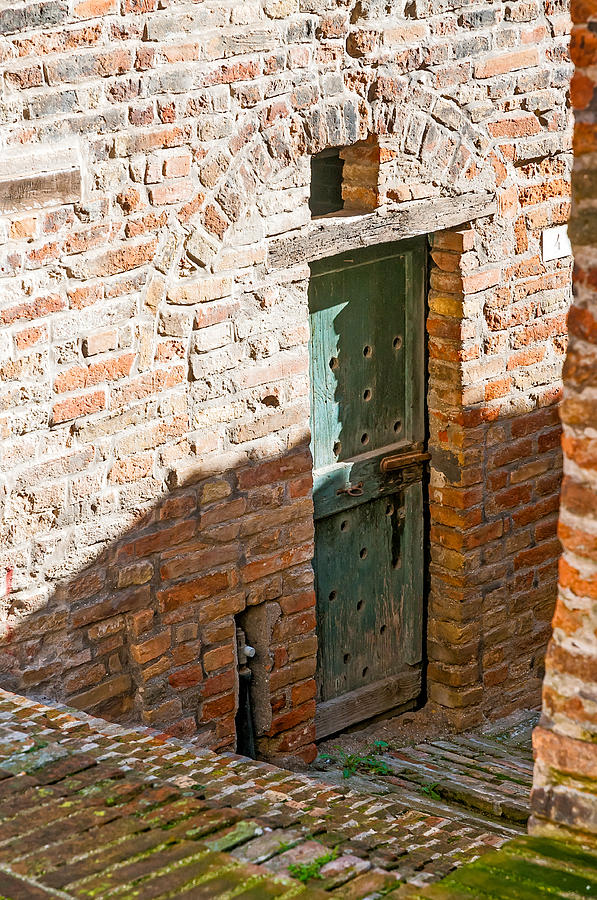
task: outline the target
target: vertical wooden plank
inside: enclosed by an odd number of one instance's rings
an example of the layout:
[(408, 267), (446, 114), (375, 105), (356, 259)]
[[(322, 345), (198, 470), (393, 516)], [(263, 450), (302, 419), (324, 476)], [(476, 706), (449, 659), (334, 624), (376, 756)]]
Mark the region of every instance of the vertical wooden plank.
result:
[(403, 618), (403, 637), (402, 648), (404, 662), (412, 665), (421, 661), (423, 649), (423, 634), (424, 544), (423, 495), (421, 483), (408, 486), (404, 492), (404, 506), (405, 514), (403, 534), (402, 574), (404, 603), (402, 612)]
[(427, 241), (425, 239), (419, 242), (407, 259), (407, 308), (409, 339), (411, 350), (410, 376), (407, 380), (409, 394), (407, 402), (412, 412), (412, 440), (423, 441), (425, 436), (425, 329), (427, 278)]
[(420, 568), (409, 562), (418, 554), (410, 542), (418, 536), (411, 530), (405, 530), (406, 515), (410, 512), (402, 504), (402, 495), (393, 495), (366, 503), (318, 522), (317, 558), (318, 625), (320, 640), (320, 699), (326, 700), (375, 682), (400, 669), (407, 657), (417, 662), (421, 656), (420, 626), (417, 635), (415, 620), (411, 614), (414, 602), (410, 595)]

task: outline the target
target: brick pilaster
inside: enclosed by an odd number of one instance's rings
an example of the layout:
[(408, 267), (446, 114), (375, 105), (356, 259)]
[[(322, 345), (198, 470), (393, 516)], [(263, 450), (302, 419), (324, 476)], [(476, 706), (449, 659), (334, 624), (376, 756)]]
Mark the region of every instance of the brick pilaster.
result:
[(597, 196), (597, 117), (594, 110), (595, 86), (597, 3), (593, 0), (573, 0), (572, 58), (577, 67), (572, 82), (572, 97), (576, 110), (575, 138), (574, 201), (570, 230), (575, 256), (575, 302), (569, 314), (569, 347), (564, 372), (565, 395), (562, 410), (565, 471), (560, 510), (559, 535), (563, 549), (559, 573), (559, 590), (551, 640), (547, 653), (541, 725), (534, 731), (535, 769), (530, 830), (534, 833), (572, 837), (597, 847), (597, 664), (597, 443), (595, 439), (597, 368), (597, 268), (595, 261), (597, 230), (595, 203)]
[(533, 325), (517, 319), (512, 307), (518, 287), (510, 271), (495, 263), (479, 264), (479, 235), (474, 227), (435, 234), (432, 238), (428, 328), (429, 370), (430, 525), (431, 571), (428, 630), (428, 697), (443, 707), (455, 728), (468, 728), (480, 722), (484, 716), (495, 717), (538, 702), (543, 656), (555, 595), (557, 544), (555, 529), (560, 466), (557, 391), (550, 394), (537, 385), (534, 402), (516, 395), (517, 379), (537, 377), (518, 357), (517, 341), (535, 345)]

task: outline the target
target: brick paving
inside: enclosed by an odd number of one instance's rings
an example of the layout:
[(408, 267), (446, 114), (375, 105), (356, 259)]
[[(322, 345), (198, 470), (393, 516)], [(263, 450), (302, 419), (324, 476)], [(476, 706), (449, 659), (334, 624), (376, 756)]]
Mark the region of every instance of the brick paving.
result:
[[(518, 828), (523, 830), (529, 815), (529, 797), (532, 786), (533, 766), (531, 734), (538, 720), (538, 711), (523, 710), (476, 732), (420, 742), (413, 746), (377, 749), (373, 746), (373, 759), (388, 771), (383, 777), (359, 773), (357, 778), (349, 780), (353, 788), (369, 793), (394, 794), (418, 807), (423, 797), (429, 811), (455, 816), (459, 823), (481, 828), (497, 828), (499, 834)], [(332, 746), (332, 760), (318, 760), (316, 767), (327, 781), (342, 783), (342, 760), (347, 757), (340, 747), (335, 754)], [(498, 823), (507, 830), (500, 832)]]
[(546, 838), (523, 837), (504, 845), (500, 850), (484, 855), (477, 860), (455, 871), (440, 882), (423, 889), (407, 888), (400, 891), (401, 900), (543, 900), (578, 900), (589, 897), (597, 897), (597, 858), (589, 849), (577, 844), (570, 844)]
[[(596, 860), (580, 848), (524, 836), (518, 810), (502, 802), (528, 762), (528, 739), (534, 718), (527, 713), (490, 731), (383, 753), (393, 773), (375, 778), (359, 776), (330, 783), (339, 773), (295, 773), (230, 754), (215, 755), (145, 728), (127, 728), (63, 707), (51, 707), (0, 690), (0, 896), (9, 900), (40, 900), (46, 898), (138, 900), (201, 900), (207, 898), (254, 900), (336, 897), (351, 900), (387, 896), (441, 900), (472, 898), (597, 897)], [(494, 802), (490, 810), (468, 807), (468, 798), (446, 796), (458, 775), (474, 797), (486, 776)], [(434, 792), (415, 794), (432, 771)], [(473, 768), (470, 755), (479, 751)]]
[[(359, 782), (332, 785), (315, 778), (229, 754), (216, 755), (144, 728), (126, 728), (61, 706), (51, 707), (0, 691), (0, 766), (1, 772), (0, 867), (7, 897), (51, 896), (74, 897), (260, 897), (328, 896), (363, 898), (402, 890), (405, 884), (421, 886), (498, 847), (522, 830), (515, 824), (436, 802), (431, 796), (390, 793), (384, 796), (364, 792)], [(305, 888), (288, 867), (303, 865), (316, 873)], [(21, 894), (9, 885), (14, 879), (31, 879)]]

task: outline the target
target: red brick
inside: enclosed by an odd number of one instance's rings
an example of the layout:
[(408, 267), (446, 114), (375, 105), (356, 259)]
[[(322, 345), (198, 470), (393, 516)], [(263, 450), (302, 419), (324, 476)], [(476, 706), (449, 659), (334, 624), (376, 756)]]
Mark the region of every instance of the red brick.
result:
[(536, 754), (543, 763), (560, 772), (576, 777), (593, 780), (597, 778), (597, 755), (591, 742), (576, 739), (563, 734), (559, 734), (542, 727), (537, 727), (533, 734), (533, 747)]
[(291, 710), (273, 718), (268, 734), (271, 736), (285, 732), (307, 721), (313, 720), (315, 715), (315, 700), (311, 700)]
[(170, 629), (168, 629), (149, 639), (139, 644), (132, 644), (130, 649), (134, 660), (139, 664), (143, 664), (163, 654), (169, 649), (171, 641)]
[(248, 488), (270, 484), (310, 472), (312, 465), (310, 453), (305, 452), (276, 460), (268, 461), (239, 472), (238, 477), (239, 489), (244, 490)]
[(229, 666), (235, 662), (235, 655), (233, 646), (228, 644), (205, 652), (203, 656), (203, 666), (207, 674)]
[(168, 683), (176, 690), (184, 690), (195, 686), (200, 683), (203, 677), (203, 671), (200, 664), (196, 664), (176, 671), (168, 676)]
[(226, 572), (218, 572), (188, 582), (184, 582), (171, 588), (157, 592), (157, 598), (159, 606), (161, 612), (167, 612), (188, 604), (197, 602), (208, 598), (214, 594), (220, 593), (228, 587), (229, 579)]
[(489, 123), (488, 128), (491, 135), (495, 138), (515, 138), (531, 136), (537, 134), (541, 131), (541, 127), (537, 117), (531, 114), (517, 113), (512, 113), (511, 115), (505, 116), (496, 122)]
[(48, 340), (48, 334), (46, 326), (36, 327), (28, 328), (16, 333), (14, 337), (16, 347), (19, 352), (30, 348), (41, 342), (44, 342)]
[(152, 186), (149, 191), (149, 197), (152, 205), (157, 206), (178, 203), (189, 199), (193, 190), (193, 184), (189, 181), (177, 181)]
[(538, 65), (539, 61), (538, 53), (536, 47), (525, 50), (512, 51), (496, 56), (487, 58), (480, 62), (477, 62), (474, 67), (474, 73), (475, 77), (480, 79), (489, 78), (505, 74), (509, 72)]
[(281, 571), (292, 566), (311, 560), (313, 556), (313, 549), (311, 545), (306, 546), (284, 551), (273, 556), (250, 563), (242, 568), (242, 576), (245, 582), (249, 583), (278, 571)]
[(92, 414), (105, 408), (106, 402), (104, 391), (97, 391), (92, 393), (71, 397), (55, 404), (52, 409), (52, 422), (56, 424), (80, 417)]
[(196, 529), (196, 522), (192, 520), (186, 520), (167, 527), (157, 528), (149, 534), (138, 538), (131, 542), (123, 545), (120, 550), (121, 555), (136, 559), (161, 551), (169, 549), (176, 545), (184, 543), (192, 538)]
[(204, 697), (211, 697), (226, 692), (230, 692), (234, 690), (236, 682), (236, 674), (234, 669), (228, 669), (217, 674), (211, 675), (203, 681), (202, 692)]
[(93, 363), (86, 366), (74, 366), (58, 375), (54, 382), (54, 390), (59, 393), (78, 390), (96, 385), (105, 381), (111, 381), (124, 377), (130, 373), (135, 358), (135, 354), (129, 353), (97, 363)]
[(191, 166), (191, 156), (189, 152), (167, 157), (163, 163), (163, 173), (166, 178), (177, 178), (189, 175)]
[(201, 713), (201, 722), (208, 722), (221, 719), (227, 713), (234, 711), (236, 706), (235, 697), (233, 693), (229, 693), (222, 696), (216, 699), (205, 701), (202, 706)]
[(317, 688), (314, 678), (303, 683), (293, 686), (291, 692), (291, 699), (293, 707), (299, 706), (309, 700), (315, 697)]
[(151, 453), (139, 454), (117, 462), (111, 467), (108, 478), (111, 483), (120, 484), (128, 484), (146, 477), (150, 475), (152, 471), (154, 461)]
[(35, 299), (29, 302), (24, 302), (0, 311), (0, 324), (5, 325), (9, 325), (19, 320), (34, 320), (58, 311), (64, 309), (66, 305), (65, 301), (59, 294), (54, 294)]

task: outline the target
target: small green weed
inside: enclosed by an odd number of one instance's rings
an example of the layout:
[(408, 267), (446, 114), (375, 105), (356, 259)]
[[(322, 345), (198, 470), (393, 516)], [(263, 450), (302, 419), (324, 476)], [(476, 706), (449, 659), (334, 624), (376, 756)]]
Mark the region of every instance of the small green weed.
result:
[(39, 740), (41, 741), (35, 741), (32, 746), (29, 747), (22, 752), (25, 754), (30, 754), (42, 749), (48, 746), (48, 741)]
[(335, 748), (333, 754), (322, 753), (319, 758), (323, 761), (341, 764), (344, 779), (350, 777), (359, 772), (370, 775), (386, 775), (390, 773), (388, 765), (382, 760), (376, 758), (376, 754), (380, 753), (390, 745), (384, 741), (374, 741), (367, 754), (348, 753), (341, 748)]
[(307, 883), (311, 879), (322, 879), (321, 870), (323, 866), (337, 858), (338, 854), (338, 847), (335, 848), (307, 863), (293, 863), (289, 864), (288, 869), (290, 875), (303, 883)]
[(277, 849), (279, 853), (282, 853), (296, 845), (296, 841), (280, 841), (278, 844)]
[(420, 791), (435, 800), (441, 800), (441, 794), (435, 789), (439, 786), (439, 782), (436, 782), (420, 786)]

